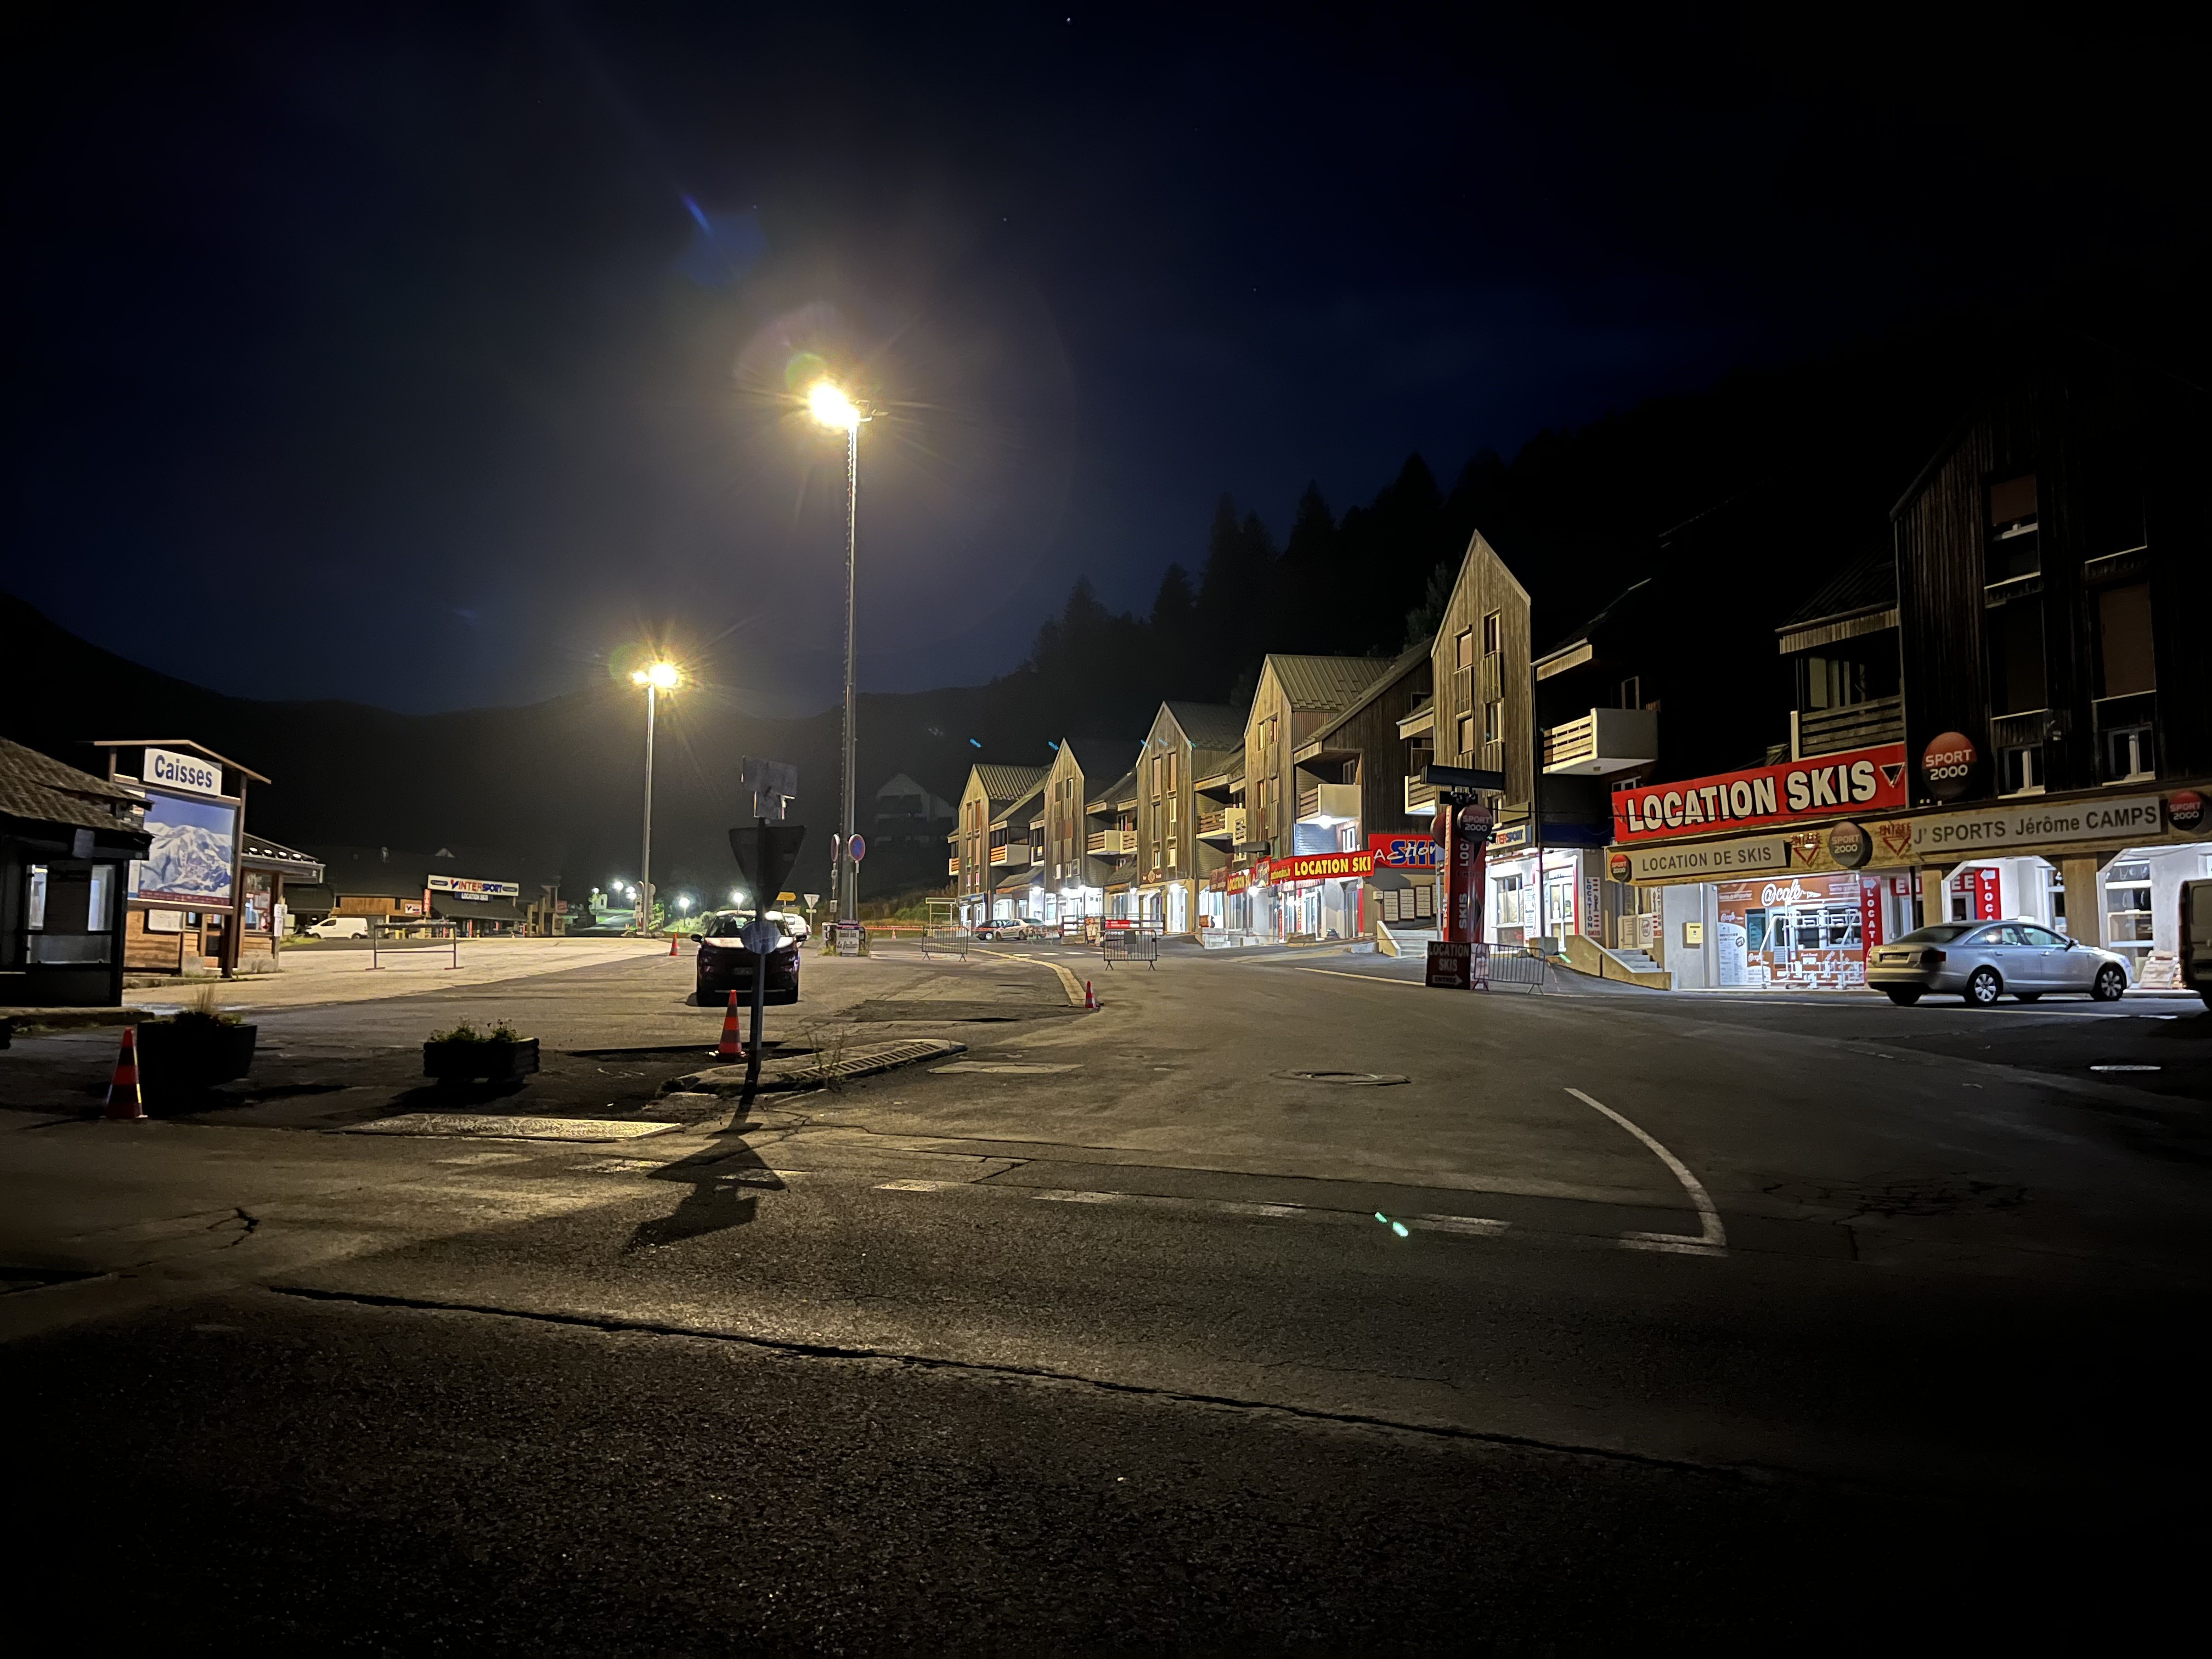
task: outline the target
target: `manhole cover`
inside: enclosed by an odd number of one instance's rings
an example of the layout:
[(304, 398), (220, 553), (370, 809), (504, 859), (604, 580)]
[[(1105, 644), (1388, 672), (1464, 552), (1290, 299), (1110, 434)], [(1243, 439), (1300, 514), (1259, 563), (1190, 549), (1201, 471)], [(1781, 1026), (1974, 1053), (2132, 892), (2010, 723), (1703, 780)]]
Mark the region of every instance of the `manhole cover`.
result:
[(1291, 1079), (1320, 1083), (1359, 1086), (1375, 1086), (1407, 1084), (1411, 1080), (1406, 1075), (1355, 1071), (1315, 1070), (1293, 1070), (1284, 1074)]

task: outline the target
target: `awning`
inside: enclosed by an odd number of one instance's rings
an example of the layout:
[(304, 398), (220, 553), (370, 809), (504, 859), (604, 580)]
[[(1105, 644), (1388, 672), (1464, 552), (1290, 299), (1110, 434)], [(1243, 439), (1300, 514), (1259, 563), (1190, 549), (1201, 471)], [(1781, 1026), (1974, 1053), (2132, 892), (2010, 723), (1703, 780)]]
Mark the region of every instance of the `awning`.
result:
[(1042, 880), (1033, 879), (1033, 872), (1022, 871), (1011, 873), (1000, 878), (993, 889), (996, 892), (1006, 892), (1025, 890), (1034, 886), (1042, 886)]
[(449, 900), (439, 897), (433, 900), (431, 908), (433, 915), (443, 920), (518, 923), (526, 921), (526, 915), (513, 900), (502, 898), (479, 900)]

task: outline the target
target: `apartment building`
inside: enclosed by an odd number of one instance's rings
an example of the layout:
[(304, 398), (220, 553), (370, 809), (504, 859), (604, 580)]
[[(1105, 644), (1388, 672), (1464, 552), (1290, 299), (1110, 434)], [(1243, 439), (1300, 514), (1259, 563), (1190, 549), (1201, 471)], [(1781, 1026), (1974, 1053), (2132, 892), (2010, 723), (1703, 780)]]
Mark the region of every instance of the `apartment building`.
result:
[(1014, 916), (1030, 869), (1030, 806), (1041, 794), (1050, 768), (979, 763), (972, 764), (958, 804), (957, 827), (950, 835), (949, 874), (954, 878), (958, 917), (963, 926)]
[[(1229, 862), (1226, 808), (1201, 806), (1197, 781), (1223, 773), (1243, 748), (1244, 715), (1228, 706), (1167, 701), (1161, 705), (1134, 763), (1139, 792), (1136, 837), (1138, 881), (1133, 891), (1137, 914), (1173, 935), (1198, 931), (1209, 878)], [(1220, 816), (1214, 829), (1201, 834), (1201, 814)]]

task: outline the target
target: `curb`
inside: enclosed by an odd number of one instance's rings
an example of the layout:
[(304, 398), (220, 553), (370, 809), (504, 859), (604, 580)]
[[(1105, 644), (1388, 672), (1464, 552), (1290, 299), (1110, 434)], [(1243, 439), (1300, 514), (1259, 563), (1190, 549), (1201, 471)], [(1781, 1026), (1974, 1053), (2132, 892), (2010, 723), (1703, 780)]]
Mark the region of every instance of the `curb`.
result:
[[(763, 1093), (807, 1088), (868, 1076), (913, 1064), (967, 1052), (965, 1043), (936, 1039), (915, 1039), (865, 1047), (825, 1066), (814, 1060), (763, 1063), (757, 1088)], [(702, 1093), (723, 1096), (742, 1093), (746, 1086), (747, 1066), (714, 1066), (666, 1080), (659, 1090), (660, 1094)]]

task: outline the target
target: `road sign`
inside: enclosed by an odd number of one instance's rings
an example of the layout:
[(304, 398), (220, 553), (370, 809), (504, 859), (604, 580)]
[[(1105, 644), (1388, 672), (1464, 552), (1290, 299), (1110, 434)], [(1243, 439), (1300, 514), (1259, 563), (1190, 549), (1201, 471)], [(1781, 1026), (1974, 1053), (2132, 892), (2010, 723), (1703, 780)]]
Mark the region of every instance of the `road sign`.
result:
[(740, 763), (740, 786), (752, 796), (752, 817), (774, 824), (784, 822), (789, 804), (797, 795), (797, 769), (793, 764), (742, 757)]
[(806, 893), (802, 896), (805, 904), (810, 911), (818, 904), (820, 896), (817, 893)]
[(778, 892), (797, 858), (805, 834), (804, 825), (771, 824), (751, 828), (733, 828), (728, 832), (731, 848), (751, 891), (758, 895)]
[(865, 836), (857, 833), (852, 836), (849, 848), (849, 855), (856, 865), (864, 860), (866, 847)]
[(1471, 988), (1471, 969), (1474, 946), (1467, 941), (1437, 940), (1428, 944), (1425, 983), (1431, 988), (1467, 989)]
[(1424, 768), (1421, 781), (1440, 788), (1501, 793), (1505, 789), (1505, 777), (1502, 770), (1439, 766), (1431, 764)]
[(798, 896), (795, 892), (788, 890), (780, 891), (776, 896), (776, 903), (788, 903), (796, 900)]

